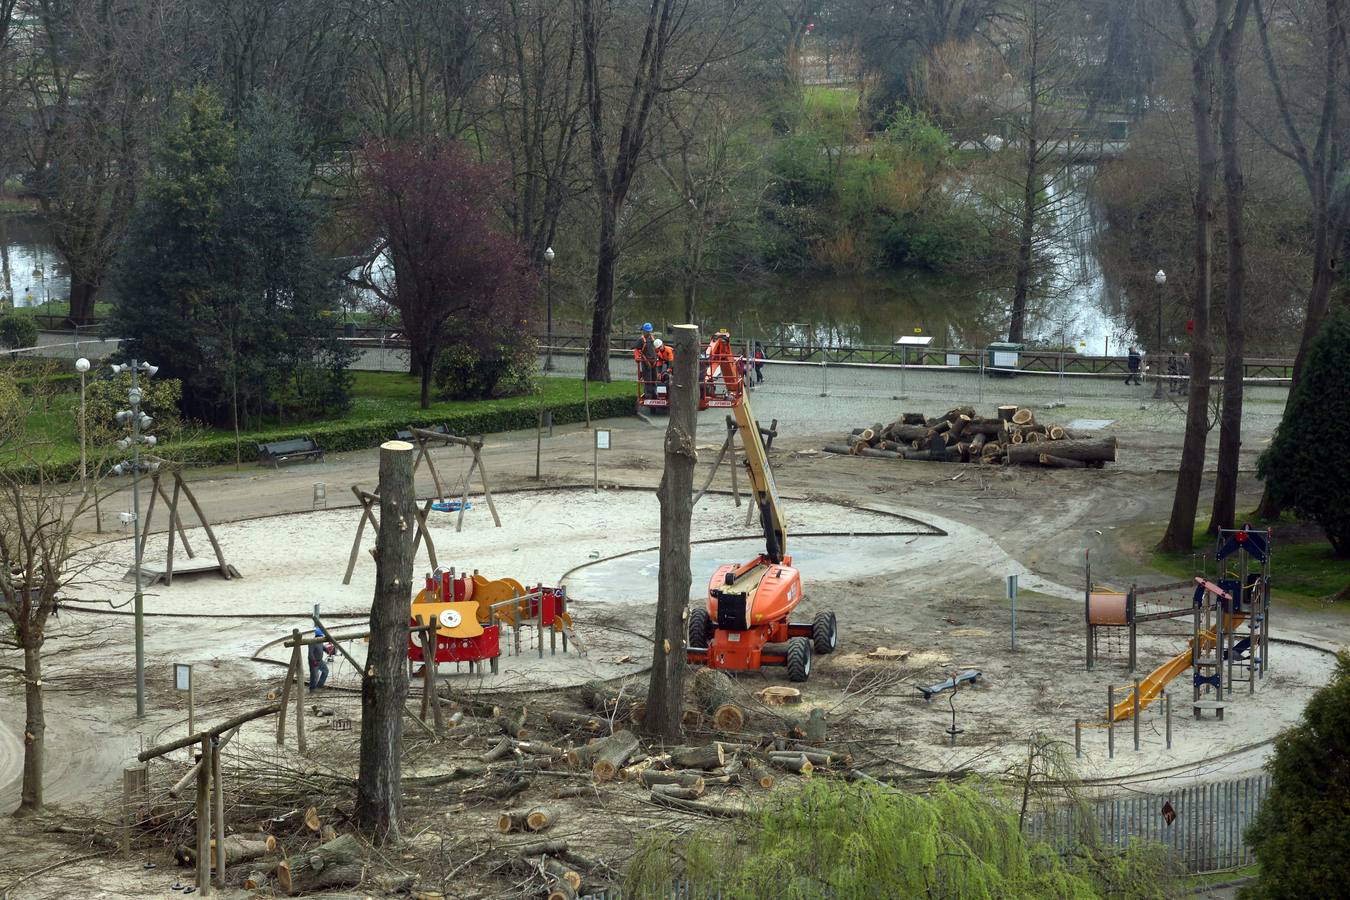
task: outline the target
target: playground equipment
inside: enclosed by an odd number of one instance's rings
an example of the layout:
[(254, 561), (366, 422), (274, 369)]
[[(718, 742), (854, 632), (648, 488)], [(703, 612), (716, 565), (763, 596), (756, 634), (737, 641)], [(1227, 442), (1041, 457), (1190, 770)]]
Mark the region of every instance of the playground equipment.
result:
[[(521, 653), (521, 629), (534, 626), (540, 659), (543, 655), (543, 634), (549, 633), (553, 653), (557, 653), (557, 639), (561, 635), (563, 653), (568, 651), (569, 640), (583, 652), (573, 629), (564, 588), (545, 587), (541, 584), (529, 591), (515, 578), (489, 579), (477, 572), (457, 576), (454, 569), (439, 568), (426, 576), (424, 589), (420, 591), (411, 604), (411, 625), (419, 626), (435, 625), (435, 662), (468, 663), (471, 672), (483, 661), (488, 660), (492, 674), (497, 674), (503, 626), (513, 630), (512, 646), (516, 655)], [(424, 662), (425, 638), (410, 632), (408, 651), (409, 662)]]
[[(786, 527), (760, 429), (753, 417), (747, 397), (742, 392), (732, 406), (745, 450), (752, 497), (759, 511), (766, 544), (765, 551), (743, 565), (729, 564), (719, 567), (710, 580), (706, 609), (693, 609), (689, 617), (688, 662), (723, 669), (751, 670), (767, 665), (785, 665), (790, 681), (803, 682), (810, 676), (812, 653), (831, 653), (838, 643), (836, 616), (831, 612), (819, 612), (811, 623), (791, 623), (789, 617), (803, 599), (800, 574), (785, 553)], [(786, 645), (770, 649), (769, 645)]]
[(928, 685), (916, 685), (917, 689), (922, 693), (926, 702), (931, 701), (934, 696), (946, 690), (956, 690), (962, 684), (968, 682), (972, 684), (977, 682), (982, 673), (977, 670), (967, 670), (958, 675), (939, 682)]
[[(143, 521), (138, 555), (142, 559), (141, 572), (142, 583), (147, 587), (160, 583), (170, 587), (175, 573), (180, 577), (217, 571), (227, 581), (241, 576), (237, 569), (226, 560), (221, 547), (204, 512), (177, 467), (169, 470), (173, 480), (172, 496), (167, 494), (160, 480), (164, 470), (161, 462), (161, 469), (152, 473), (149, 505)], [(181, 539), (185, 551), (191, 560), (195, 556), (183, 527), (179, 506), (179, 496), (186, 497), (196, 515), (214, 552), (216, 563), (199, 563), (175, 568), (174, 558), (175, 536)], [(145, 566), (144, 553), (158, 497), (164, 498), (169, 518), (167, 550), (163, 569)], [(124, 580), (134, 580), (136, 572), (134, 564), (124, 576)]]
[[(1147, 589), (1132, 586), (1127, 593), (1093, 590), (1089, 556), (1085, 594), (1085, 609), (1087, 625), (1086, 668), (1093, 670), (1098, 648), (1098, 630), (1104, 628), (1128, 628), (1129, 672), (1137, 669), (1137, 627), (1144, 622), (1190, 617), (1193, 633), (1187, 648), (1157, 667), (1139, 682), (1137, 703), (1133, 688), (1111, 710), (1112, 721), (1127, 719), (1160, 697), (1169, 683), (1189, 669), (1193, 671), (1193, 713), (1198, 717), (1208, 708), (1223, 719), (1225, 691), (1231, 696), (1234, 682), (1247, 682), (1250, 694), (1266, 671), (1269, 649), (1269, 611), (1271, 532), (1245, 528), (1220, 530), (1215, 551), (1217, 574), (1214, 582), (1201, 577)], [(1152, 597), (1186, 590), (1190, 602), (1184, 606), (1154, 601)]]

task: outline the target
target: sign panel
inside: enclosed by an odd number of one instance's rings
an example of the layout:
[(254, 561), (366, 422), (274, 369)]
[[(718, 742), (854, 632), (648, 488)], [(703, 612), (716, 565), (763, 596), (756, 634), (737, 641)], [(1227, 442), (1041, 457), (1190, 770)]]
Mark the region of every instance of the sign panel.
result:
[(611, 445), (610, 442), (610, 429), (597, 429), (595, 432), (595, 446), (597, 450), (609, 450)]
[(175, 690), (180, 691), (188, 691), (191, 687), (191, 678), (192, 666), (189, 664), (174, 664), (174, 674)]

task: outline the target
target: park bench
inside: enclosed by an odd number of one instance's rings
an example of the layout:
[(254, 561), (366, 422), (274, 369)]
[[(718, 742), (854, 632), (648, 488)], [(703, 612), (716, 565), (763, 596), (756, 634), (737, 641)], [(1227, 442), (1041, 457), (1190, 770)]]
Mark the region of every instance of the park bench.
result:
[(324, 452), (312, 438), (301, 438), (257, 444), (260, 463), (269, 463), (277, 469), (281, 463), (298, 460), (323, 460)]
[[(421, 428), (421, 430), (433, 432), (439, 434), (451, 434), (447, 424), (442, 423), (437, 425)], [(396, 431), (396, 439), (408, 442), (414, 442), (414, 437), (413, 432), (409, 429)]]

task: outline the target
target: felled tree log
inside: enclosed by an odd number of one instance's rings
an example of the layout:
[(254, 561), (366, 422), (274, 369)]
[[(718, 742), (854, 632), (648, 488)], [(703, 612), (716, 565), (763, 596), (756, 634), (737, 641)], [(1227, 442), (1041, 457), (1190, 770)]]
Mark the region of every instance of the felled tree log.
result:
[(697, 789), (690, 787), (685, 787), (675, 784), (658, 784), (651, 787), (653, 794), (665, 797), (686, 800), (697, 800), (702, 794), (702, 785)]
[(1041, 465), (1058, 468), (1086, 468), (1088, 464), (1082, 461), (1064, 458), (1046, 453), (1041, 453), (1038, 458)]
[(814, 766), (804, 753), (786, 753), (781, 755), (771, 755), (768, 759), (770, 766), (803, 775), (808, 777), (813, 770)]
[(902, 413), (899, 422), (905, 425), (924, 425), (926, 421), (925, 416), (921, 413)]
[(606, 748), (612, 744), (631, 747), (630, 754), (636, 749), (637, 742), (635, 737), (630, 731), (620, 730), (612, 735), (596, 739), (583, 746), (574, 748), (568, 751), (566, 758), (569, 765), (580, 767), (591, 765)]
[(724, 672), (704, 667), (697, 672), (692, 680), (691, 690), (701, 707), (710, 714), (715, 728), (723, 732), (738, 732), (743, 730), (750, 714), (740, 703), (734, 683)]
[(1051, 425), (1047, 432), (1049, 438), (1054, 441), (1063, 440), (1068, 437), (1064, 428), (1058, 425)]
[(564, 711), (550, 711), (546, 717), (549, 723), (568, 730), (583, 731), (594, 733), (599, 733), (605, 729), (606, 723), (601, 719), (594, 716)]
[(929, 429), (923, 424), (907, 424), (899, 422), (895, 422), (885, 428), (882, 434), (883, 439), (894, 441), (909, 441), (926, 438)]
[(983, 434), (990, 437), (997, 436), (1004, 427), (1004, 421), (1000, 419), (977, 418), (970, 421), (965, 428), (966, 433), (973, 435), (978, 434)]
[(637, 720), (641, 718), (640, 704), (637, 699), (642, 695), (634, 691), (621, 692), (612, 690), (601, 681), (589, 681), (580, 687), (580, 697), (587, 707), (603, 715), (607, 718), (612, 717), (617, 721)]
[(1029, 425), (1034, 423), (1034, 412), (1029, 408), (1023, 407), (1016, 409), (1010, 420), (1015, 424), (1020, 425)]
[(824, 445), (823, 451), (843, 455), (853, 455), (893, 459), (903, 458), (900, 452), (873, 449), (865, 446), (856, 452), (852, 447), (836, 444)]
[(977, 457), (981, 455), (984, 446), (988, 440), (988, 435), (983, 432), (976, 432), (973, 435), (969, 445), (969, 452), (972, 457)]
[(518, 808), (501, 812), (498, 817), (497, 824), (498, 831), (503, 834), (525, 830), (527, 816), (531, 813), (529, 809)]
[[(1053, 455), (1060, 458), (1088, 462), (1112, 462), (1116, 460), (1117, 442), (1115, 436), (1096, 440), (1062, 441), (1054, 442)], [(1008, 463), (1039, 463), (1039, 457), (1044, 451), (1042, 445), (1011, 445), (1005, 450)]]
[(761, 788), (766, 789), (772, 788), (774, 781), (774, 775), (770, 770), (762, 766), (753, 766), (750, 770), (751, 777)]
[(649, 771), (642, 773), (639, 779), (643, 785), (649, 788), (659, 785), (676, 785), (683, 788), (692, 788), (700, 795), (705, 787), (705, 780), (702, 771)]
[(677, 768), (710, 770), (721, 767), (726, 763), (725, 752), (721, 744), (715, 742), (704, 746), (674, 748), (670, 752), (671, 765)]
[(503, 758), (510, 755), (512, 751), (513, 745), (511, 738), (503, 736), (497, 744), (480, 757), (480, 761), (484, 763), (489, 763)]
[[(270, 835), (256, 838), (246, 838), (237, 834), (225, 838), (226, 865), (229, 866), (258, 859), (276, 850), (277, 844), (276, 838)], [(175, 850), (174, 859), (180, 866), (195, 867), (197, 862), (196, 847), (180, 846)], [(216, 842), (213, 838), (210, 843), (212, 849), (211, 864), (214, 869), (216, 858), (214, 852)]]
[(803, 756), (816, 767), (827, 767), (835, 765), (850, 765), (853, 759), (849, 754), (830, 751), (804, 750), (775, 751), (770, 754), (770, 759), (776, 756), (787, 757)]
[(557, 816), (556, 811), (548, 807), (539, 806), (529, 810), (525, 818), (525, 826), (529, 831), (536, 832), (547, 830), (556, 820)]
[(511, 739), (523, 739), (528, 735), (525, 727), (526, 709), (522, 707), (518, 709), (502, 709), (494, 719), (494, 723), (501, 732)]
[(636, 737), (629, 732), (624, 731), (617, 734), (607, 742), (604, 747), (593, 755), (592, 775), (595, 782), (600, 783), (612, 780), (630, 757), (638, 750), (639, 743)]
[(280, 860), (273, 874), (281, 891), (289, 896), (331, 888), (358, 884), (365, 878), (366, 869), (362, 845), (349, 833), (321, 845), (306, 853)]
[(580, 874), (570, 866), (558, 860), (546, 858), (540, 861), (540, 867), (553, 878), (563, 881), (569, 885), (574, 893), (580, 888), (582, 879)]
[(1019, 409), (1014, 405), (1002, 405), (997, 407), (997, 415), (1000, 420), (1004, 422), (1012, 422), (1015, 415)]

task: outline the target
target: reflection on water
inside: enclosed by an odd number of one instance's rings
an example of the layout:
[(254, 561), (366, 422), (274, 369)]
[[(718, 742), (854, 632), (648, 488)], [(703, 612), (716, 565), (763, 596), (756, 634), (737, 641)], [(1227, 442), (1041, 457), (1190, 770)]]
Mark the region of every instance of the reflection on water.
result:
[(63, 260), (50, 243), (45, 227), (39, 219), (30, 215), (0, 216), (0, 291), (3, 295), (3, 305), (20, 307), (39, 306), (48, 302), (68, 302), (70, 282), (69, 272)]
[[(1006, 335), (1012, 275), (960, 277), (908, 270), (842, 276), (812, 275), (767, 276), (701, 284), (695, 317), (706, 332), (727, 326), (739, 337), (830, 346), (889, 345), (902, 335), (920, 334), (934, 337), (933, 346), (981, 347)], [(1089, 353), (1122, 352), (1130, 336), (1123, 316), (1123, 297), (1107, 283), (1095, 254), (1094, 236), (1100, 224), (1086, 188), (1093, 169), (1080, 165), (1063, 174), (1046, 192), (1064, 199), (1051, 205), (1057, 226), (1042, 254), (1048, 265), (1041, 298), (1030, 305), (1027, 332), (1031, 343), (1067, 342)], [(3, 266), (3, 293), (19, 306), (68, 301), (69, 275), (36, 216), (0, 216), (0, 262)], [(635, 332), (642, 322), (670, 323), (684, 320), (681, 284), (672, 283), (636, 285), (619, 291), (613, 324), (623, 332)], [(557, 310), (559, 322), (582, 317), (560, 303)], [(386, 280), (389, 274), (377, 264), (376, 280)]]

